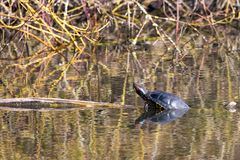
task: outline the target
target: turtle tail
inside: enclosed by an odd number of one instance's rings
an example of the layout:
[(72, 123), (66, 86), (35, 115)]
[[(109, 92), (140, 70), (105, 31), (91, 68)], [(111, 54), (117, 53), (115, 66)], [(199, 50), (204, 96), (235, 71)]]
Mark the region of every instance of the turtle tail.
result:
[(139, 96), (145, 100), (147, 100), (147, 95), (146, 97), (147, 91), (146, 92), (145, 88), (138, 84), (134, 82), (133, 85), (134, 88), (136, 92)]

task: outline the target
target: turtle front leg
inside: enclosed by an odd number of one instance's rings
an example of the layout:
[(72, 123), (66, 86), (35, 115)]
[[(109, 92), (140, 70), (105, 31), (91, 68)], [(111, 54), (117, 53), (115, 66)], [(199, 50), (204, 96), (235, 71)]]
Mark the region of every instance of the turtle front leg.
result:
[(156, 112), (161, 112), (165, 110), (163, 107), (155, 105), (150, 103), (149, 105), (149, 103), (145, 103), (144, 107), (144, 111), (147, 112), (153, 112), (151, 111)]
[(144, 106), (144, 111), (147, 112), (148, 112), (149, 106), (148, 102), (147, 104), (146, 102)]

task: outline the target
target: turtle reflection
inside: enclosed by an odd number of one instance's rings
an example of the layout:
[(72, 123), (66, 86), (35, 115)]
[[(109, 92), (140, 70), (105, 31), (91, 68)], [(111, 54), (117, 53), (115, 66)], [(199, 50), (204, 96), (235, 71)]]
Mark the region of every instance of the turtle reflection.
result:
[(150, 108), (139, 116), (135, 121), (136, 126), (138, 124), (142, 125), (146, 122), (145, 121), (157, 122), (155, 123), (165, 124), (173, 121), (177, 119), (177, 118), (181, 118), (188, 110), (188, 108), (184, 109), (182, 109), (166, 110), (162, 111), (153, 107)]

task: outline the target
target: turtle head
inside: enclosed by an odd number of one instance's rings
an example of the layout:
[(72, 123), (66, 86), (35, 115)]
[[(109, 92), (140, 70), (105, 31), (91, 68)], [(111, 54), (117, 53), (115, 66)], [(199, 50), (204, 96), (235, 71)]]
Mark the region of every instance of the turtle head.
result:
[(147, 99), (146, 93), (147, 95), (147, 90), (144, 90), (146, 89), (142, 86), (134, 82), (133, 85), (134, 88), (136, 92), (139, 96), (145, 100)]

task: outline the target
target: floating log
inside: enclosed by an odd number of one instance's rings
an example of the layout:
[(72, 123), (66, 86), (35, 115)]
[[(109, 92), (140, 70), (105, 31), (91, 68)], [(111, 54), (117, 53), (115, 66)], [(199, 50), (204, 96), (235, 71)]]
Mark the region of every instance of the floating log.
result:
[(7, 110), (11, 109), (24, 110), (28, 109), (33, 110), (48, 110), (59, 109), (63, 110), (70, 109), (83, 108), (81, 109), (88, 108), (96, 108), (94, 107), (101, 108), (119, 108), (126, 107), (126, 104), (125, 106), (123, 105), (113, 103), (101, 102), (86, 101), (78, 100), (67, 99), (55, 98), (38, 98), (32, 97), (34, 98), (14, 98), (0, 99), (0, 109), (7, 109)]

